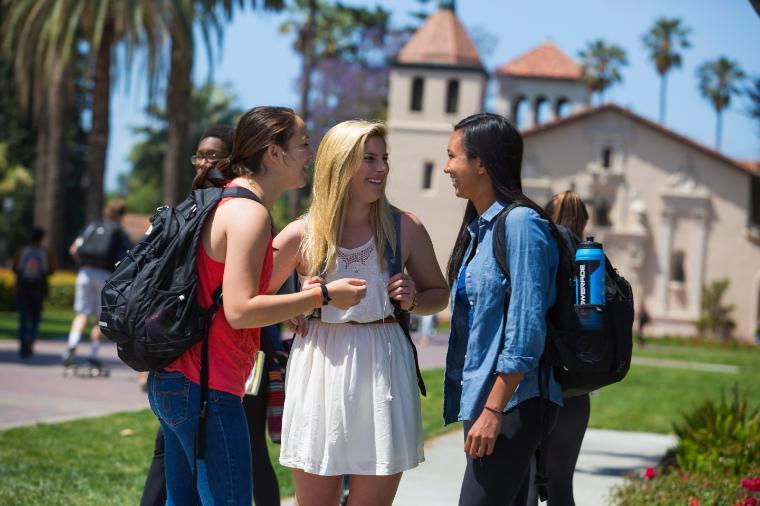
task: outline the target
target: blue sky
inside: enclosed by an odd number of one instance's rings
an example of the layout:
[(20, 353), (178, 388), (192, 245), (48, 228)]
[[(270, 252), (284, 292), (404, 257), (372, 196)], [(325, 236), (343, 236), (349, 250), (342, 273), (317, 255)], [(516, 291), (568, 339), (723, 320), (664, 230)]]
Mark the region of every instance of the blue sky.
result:
[[(577, 52), (589, 41), (598, 38), (621, 45), (628, 53), (629, 64), (623, 71), (624, 81), (607, 92), (605, 98), (652, 119), (658, 119), (659, 78), (641, 46), (641, 36), (658, 16), (680, 17), (691, 30), (692, 47), (684, 53), (683, 68), (672, 71), (668, 78), (668, 105), (666, 126), (709, 146), (713, 146), (716, 116), (710, 105), (698, 92), (695, 69), (701, 62), (724, 55), (737, 61), (749, 76), (760, 76), (760, 19), (747, 0), (639, 0), (635, 2), (616, 0), (581, 0), (577, 1), (543, 0), (518, 1), (458, 0), (457, 14), (468, 30), (481, 29), (497, 37), (498, 43), (490, 55), (481, 55), (489, 71), (547, 40), (551, 40), (577, 61)], [(299, 105), (295, 83), (301, 63), (292, 48), (292, 36), (279, 34), (278, 27), (285, 16), (246, 11), (239, 13), (225, 31), (222, 49), (218, 50), (212, 63), (214, 80), (219, 83), (228, 83), (237, 95), (242, 108), (247, 109), (259, 105)], [(130, 128), (148, 122), (142, 112), (146, 102), (146, 87), (135, 74), (129, 88), (118, 82), (112, 94), (111, 130), (106, 177), (107, 189), (115, 189), (118, 174), (129, 170), (128, 155), (135, 140)], [(760, 139), (753, 123), (743, 113), (747, 101), (739, 97), (724, 114), (722, 150), (728, 155), (740, 159), (760, 159)], [(386, 0), (381, 4), (392, 12), (392, 23), (400, 27), (412, 21), (408, 14), (417, 4), (411, 0)], [(208, 75), (209, 64), (205, 51), (197, 51), (193, 78), (202, 83)], [(374, 5), (373, 1), (343, 0), (350, 4)]]

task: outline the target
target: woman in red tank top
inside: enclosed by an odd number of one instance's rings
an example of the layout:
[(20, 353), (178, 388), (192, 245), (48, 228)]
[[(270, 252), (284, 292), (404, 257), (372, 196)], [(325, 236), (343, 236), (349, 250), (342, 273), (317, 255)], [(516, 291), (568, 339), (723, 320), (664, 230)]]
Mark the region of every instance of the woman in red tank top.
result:
[[(319, 288), (286, 295), (267, 295), (272, 268), (271, 206), (284, 191), (305, 186), (306, 166), (312, 161), (313, 153), (303, 120), (290, 109), (277, 107), (257, 107), (246, 113), (237, 124), (231, 157), (215, 164), (229, 185), (242, 187), (254, 192), (262, 204), (243, 198), (223, 199), (205, 224), (201, 234), (197, 267), (199, 275), (198, 300), (202, 305), (211, 306), (211, 292), (221, 281), (224, 301), (209, 330), (209, 388), (206, 415), (204, 458), (195, 460), (195, 451), (199, 411), (200, 344), (188, 350), (164, 370), (151, 373), (148, 383), (149, 401), (163, 428), (165, 440), (165, 472), (167, 484), (167, 504), (237, 504), (250, 506), (252, 500), (251, 455), (249, 438), (242, 402), (245, 381), (251, 370), (253, 356), (259, 345), (259, 327), (283, 321), (322, 306), (325, 301), (345, 309), (359, 302), (366, 292), (362, 281), (344, 279), (328, 284), (327, 291)], [(209, 165), (196, 176), (194, 187), (207, 180)], [(195, 464), (197, 468), (197, 483), (194, 478)]]

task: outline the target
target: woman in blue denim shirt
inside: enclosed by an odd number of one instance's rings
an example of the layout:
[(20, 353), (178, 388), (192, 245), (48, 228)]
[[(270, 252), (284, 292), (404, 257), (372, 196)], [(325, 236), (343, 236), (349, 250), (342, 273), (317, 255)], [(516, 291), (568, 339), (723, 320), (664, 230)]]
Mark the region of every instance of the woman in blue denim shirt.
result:
[[(549, 369), (538, 367), (546, 337), (546, 313), (556, 299), (556, 274), (559, 260), (558, 233), (545, 212), (523, 194), (520, 176), (523, 147), (522, 137), (504, 117), (490, 113), (481, 113), (466, 118), (457, 124), (448, 144), (448, 162), (444, 170), (451, 178), (456, 195), (468, 201), (463, 221), (448, 266), (448, 280), (451, 287), (452, 321), (444, 384), (444, 423), (463, 420), (467, 465), (460, 495), (459, 505), (524, 505), (527, 499), (530, 461), (539, 443), (542, 424), (553, 424), (562, 401), (561, 389)], [(493, 255), (492, 235), (495, 218), (511, 203), (520, 203), (506, 218), (506, 247), (510, 281), (504, 279)], [(506, 307), (504, 298), (508, 288), (512, 291)]]

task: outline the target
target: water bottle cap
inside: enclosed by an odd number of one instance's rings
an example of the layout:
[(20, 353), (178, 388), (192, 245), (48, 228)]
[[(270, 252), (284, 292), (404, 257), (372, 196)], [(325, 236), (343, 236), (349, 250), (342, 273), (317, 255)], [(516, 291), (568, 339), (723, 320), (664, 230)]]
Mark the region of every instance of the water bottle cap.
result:
[(594, 236), (587, 236), (585, 241), (580, 242), (577, 246), (577, 249), (603, 249), (601, 244), (594, 241)]

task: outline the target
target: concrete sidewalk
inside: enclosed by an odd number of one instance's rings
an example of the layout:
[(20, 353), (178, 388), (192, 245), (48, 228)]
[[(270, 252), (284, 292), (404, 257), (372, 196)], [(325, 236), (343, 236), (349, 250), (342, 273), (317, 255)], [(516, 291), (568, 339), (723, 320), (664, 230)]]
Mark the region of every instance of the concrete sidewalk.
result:
[[(611, 488), (623, 482), (623, 477), (630, 472), (643, 471), (647, 467), (656, 465), (667, 449), (675, 445), (675, 437), (668, 435), (589, 429), (585, 436), (574, 479), (575, 504), (579, 506), (603, 506), (609, 503), (607, 497)], [(426, 462), (403, 475), (393, 506), (456, 506), (465, 465), (461, 429), (428, 441), (425, 445)], [(284, 506), (294, 506), (294, 501), (290, 498), (282, 502)]]

